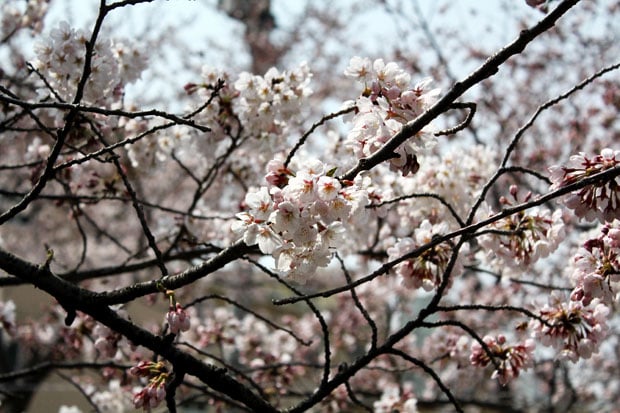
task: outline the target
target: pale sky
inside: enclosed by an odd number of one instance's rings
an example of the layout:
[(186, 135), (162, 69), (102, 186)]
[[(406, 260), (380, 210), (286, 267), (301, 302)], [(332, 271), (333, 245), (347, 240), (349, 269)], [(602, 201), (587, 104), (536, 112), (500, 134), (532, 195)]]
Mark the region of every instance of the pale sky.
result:
[[(139, 42), (144, 33), (154, 34), (161, 33), (167, 26), (176, 27), (174, 32), (182, 41), (188, 51), (181, 54), (167, 52), (165, 60), (167, 69), (174, 73), (174, 86), (167, 80), (154, 87), (149, 84), (146, 89), (154, 94), (152, 98), (171, 93), (189, 81), (196, 80), (200, 73), (190, 73), (180, 70), (187, 61), (193, 62), (196, 68), (204, 64), (217, 66), (223, 63), (237, 67), (230, 67), (232, 73), (246, 68), (249, 62), (247, 54), (237, 52), (243, 49), (242, 39), (243, 26), (217, 10), (217, 0), (157, 0), (152, 3), (129, 7), (113, 12), (104, 27), (112, 36), (132, 38)], [(508, 27), (508, 16), (498, 11), (506, 5), (500, 0), (452, 0), (447, 14), (441, 7), (446, 1), (419, 0), (418, 3), (431, 28), (438, 24), (456, 28), (465, 41), (482, 41), (498, 47), (511, 40), (517, 33)], [(370, 57), (379, 57), (383, 44), (399, 36), (391, 18), (384, 12), (378, 12), (376, 8), (365, 11), (362, 6), (354, 21), (350, 22), (350, 36), (357, 36), (375, 55)], [(55, 26), (54, 22), (67, 19), (75, 28), (91, 29), (99, 0), (52, 0), (46, 28), (46, 33)], [(272, 10), (279, 28), (284, 31), (294, 29), (289, 26), (300, 17), (307, 0), (273, 0)], [(411, 8), (412, 1), (402, 1), (402, 12), (412, 16), (416, 13)], [(127, 89), (127, 95), (131, 98), (133, 91), (144, 90), (144, 85), (139, 83)], [(495, 28), (491, 36), (487, 31), (481, 21), (492, 22)], [(353, 0), (338, 0), (331, 4), (335, 7), (349, 5)], [(463, 76), (468, 68), (457, 65), (451, 70)], [(299, 56), (299, 62), (286, 62), (294, 66), (304, 60), (304, 56)], [(147, 73), (142, 77), (160, 79), (159, 75), (151, 76)], [(335, 74), (341, 75), (344, 67), (335, 69)], [(399, 3), (390, 0), (388, 4)]]

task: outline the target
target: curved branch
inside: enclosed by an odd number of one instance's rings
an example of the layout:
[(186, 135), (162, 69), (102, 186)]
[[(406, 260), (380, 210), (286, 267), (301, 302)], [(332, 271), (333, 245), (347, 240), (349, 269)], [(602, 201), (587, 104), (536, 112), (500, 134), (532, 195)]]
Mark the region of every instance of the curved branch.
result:
[(396, 349), (392, 349), (388, 352), (397, 356), (419, 367), (432, 377), (442, 391), (448, 398), (458, 413), (463, 411), (459, 403), (449, 389), (443, 382), (436, 372), (422, 361), (407, 354), (400, 350)]
[(534, 114), (530, 118), (516, 133), (505, 153), (504, 159), (501, 164), (503, 168), (507, 163), (510, 156), (516, 147), (523, 134), (533, 125), (535, 121), (542, 112), (549, 108), (566, 99), (573, 94), (591, 83), (596, 79), (611, 71), (617, 70), (620, 66), (620, 62), (603, 68), (571, 88), (570, 90), (554, 98), (547, 101), (538, 107)]
[(312, 341), (305, 340), (295, 334), (295, 332), (285, 327), (279, 325), (272, 321), (268, 318), (245, 306), (227, 297), (216, 294), (210, 294), (196, 299), (183, 306), (183, 308), (188, 308), (206, 300), (215, 299), (224, 301), (245, 312), (252, 315), (269, 325), (276, 330), (280, 330), (286, 333), (303, 346), (308, 346), (312, 344)]
[(304, 144), (307, 139), (318, 127), (322, 125), (329, 120), (333, 119), (337, 117), (354, 111), (357, 107), (353, 106), (324, 116), (318, 121), (313, 124), (307, 132), (305, 132), (289, 153), (284, 163), (284, 166), (287, 167), (295, 154), (300, 147)]
[(442, 130), (434, 133), (435, 136), (439, 136), (455, 134), (455, 133), (468, 127), (472, 121), (476, 111), (477, 105), (473, 102), (454, 102), (450, 107), (450, 109), (469, 109), (469, 110), (465, 119), (454, 127)]
[(372, 204), (365, 207), (369, 209), (378, 208), (382, 206), (394, 203), (401, 202), (399, 201), (415, 198), (432, 198), (437, 200), (448, 209), (450, 213), (460, 226), (465, 226), (465, 223), (462, 219), (458, 214), (453, 206), (441, 196), (437, 194), (433, 193), (416, 193), (414, 194), (404, 195), (376, 204)]

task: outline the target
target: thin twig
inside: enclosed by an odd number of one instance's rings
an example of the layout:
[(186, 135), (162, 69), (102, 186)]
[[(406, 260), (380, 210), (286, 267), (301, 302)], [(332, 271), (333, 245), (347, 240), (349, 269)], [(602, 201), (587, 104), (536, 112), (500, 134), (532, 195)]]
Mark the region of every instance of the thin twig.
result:
[(300, 147), (304, 144), (307, 139), (318, 127), (322, 125), (329, 120), (333, 119), (339, 116), (352, 112), (356, 109), (355, 106), (353, 106), (324, 116), (318, 121), (313, 124), (308, 131), (305, 132), (289, 153), (284, 163), (284, 166), (287, 167), (295, 154)]
[(571, 96), (573, 94), (581, 90), (598, 78), (609, 72), (616, 70), (620, 67), (620, 62), (603, 68), (574, 86), (566, 92), (554, 98), (547, 101), (538, 107), (534, 114), (530, 118), (517, 132), (505, 152), (504, 158), (501, 164), (502, 167), (506, 166), (510, 156), (515, 149), (523, 134), (530, 128), (541, 113)]
[(272, 321), (268, 318), (241, 304), (227, 297), (216, 294), (212, 294), (200, 297), (188, 303), (184, 308), (192, 307), (201, 302), (214, 299), (224, 301), (257, 318), (268, 324), (273, 328), (284, 332), (290, 335), (297, 342), (304, 346), (308, 346), (312, 344), (312, 341), (302, 339), (291, 330), (285, 327), (279, 325)]
[(365, 207), (371, 209), (377, 208), (394, 203), (397, 203), (401, 201), (416, 198), (432, 198), (437, 200), (448, 209), (451, 214), (461, 227), (466, 225), (460, 216), (459, 216), (454, 207), (441, 196), (437, 194), (431, 193), (415, 193), (417, 194), (412, 194), (400, 196), (377, 204), (372, 204)]
[(430, 367), (420, 360), (416, 358), (411, 356), (400, 350), (396, 349), (391, 349), (388, 353), (398, 356), (403, 359), (419, 367), (432, 377), (442, 391), (448, 398), (458, 413), (459, 412), (463, 412), (462, 408), (450, 390), (443, 382), (437, 373)]
[(475, 114), (477, 106), (474, 102), (454, 102), (450, 107), (450, 109), (469, 109), (466, 118), (462, 122), (451, 128), (445, 129), (434, 133), (435, 136), (441, 136), (455, 134), (455, 133), (468, 127), (470, 124)]
[[(354, 288), (350, 290), (351, 295), (356, 307), (360, 312), (370, 327), (372, 332), (371, 341), (371, 348), (376, 348), (378, 339), (378, 330), (376, 324), (366, 309), (361, 302)], [(352, 278), (348, 270), (345, 265), (344, 260), (336, 252), (335, 257), (339, 262), (347, 283), (352, 283)]]

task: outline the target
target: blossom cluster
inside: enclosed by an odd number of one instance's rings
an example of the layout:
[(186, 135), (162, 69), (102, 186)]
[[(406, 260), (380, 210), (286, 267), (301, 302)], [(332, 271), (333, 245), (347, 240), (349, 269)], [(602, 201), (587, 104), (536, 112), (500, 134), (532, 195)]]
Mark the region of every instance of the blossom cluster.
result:
[(498, 335), (497, 337), (485, 336), (482, 341), (486, 344), (486, 350), (478, 341), (472, 342), (470, 359), (471, 365), (484, 367), (491, 363), (497, 366), (491, 378), (497, 378), (501, 385), (505, 385), (511, 380), (517, 378), (522, 370), (526, 370), (532, 366), (533, 352), (535, 348), (535, 344), (532, 339), (528, 339), (523, 343), (515, 345), (506, 345), (506, 337), (502, 335)]
[(248, 245), (258, 245), (262, 253), (273, 254), (277, 269), (293, 279), (303, 280), (312, 275), (318, 268), (327, 266), (331, 259), (332, 250), (344, 244), (346, 227), (348, 222), (365, 214), (365, 207), (369, 202), (367, 191), (363, 188), (361, 180), (341, 182), (333, 176), (336, 169), (330, 169), (319, 160), (309, 162), (294, 173), (284, 166), (281, 161), (275, 160), (268, 164), (267, 181), (272, 185), (246, 193), (245, 204), (250, 210), (236, 214), (239, 220), (232, 224), (232, 230), (237, 233), (243, 233), (244, 242)]
[(396, 411), (403, 413), (418, 413), (417, 404), (417, 400), (409, 387), (402, 390), (397, 386), (393, 385), (387, 385), (384, 389), (380, 399), (373, 403), (373, 408), (375, 413), (391, 413)]
[[(35, 51), (37, 59), (34, 65), (46, 78), (53, 88), (53, 92), (58, 94), (64, 101), (72, 101), (84, 72), (84, 66), (86, 59), (87, 45), (89, 40), (85, 31), (73, 29), (67, 22), (63, 21), (54, 29), (50, 31), (50, 36), (35, 44)], [(131, 48), (123, 43), (100, 38), (96, 43), (91, 57), (90, 72), (84, 92), (84, 101), (89, 103), (107, 106), (119, 98), (123, 86), (139, 78), (142, 71), (146, 66), (146, 56), (137, 49)]]
[(289, 122), (298, 115), (304, 101), (313, 91), (308, 87), (312, 75), (307, 64), (303, 63), (294, 70), (281, 72), (273, 67), (266, 72), (263, 77), (246, 72), (242, 72), (233, 86), (238, 93), (235, 109), (241, 121), (251, 134), (261, 137), (269, 135), (279, 136), (288, 131)]
[(597, 352), (601, 343), (608, 333), (607, 316), (611, 310), (597, 299), (592, 300), (587, 306), (581, 301), (572, 301), (564, 302), (558, 294), (550, 296), (550, 302), (539, 310), (540, 318), (531, 320), (532, 337), (540, 341), (543, 345), (552, 347), (559, 351), (561, 356), (575, 362), (581, 358), (587, 359)]
[[(478, 196), (485, 182), (492, 176), (497, 167), (493, 159), (498, 155), (490, 148), (480, 145), (463, 148), (452, 148), (441, 154), (427, 155), (420, 157), (421, 165), (419, 172), (414, 176), (401, 183), (404, 194), (417, 193), (436, 194), (449, 204), (456, 213), (462, 217), (466, 216), (473, 202)], [(402, 203), (403, 207), (398, 211), (401, 216), (410, 217), (415, 221), (420, 222), (424, 219), (431, 219), (435, 222), (449, 222), (455, 219), (445, 207), (439, 208), (437, 200), (429, 198), (416, 198), (407, 203)]]
[[(130, 163), (133, 168), (146, 167), (153, 167), (157, 161), (162, 162), (169, 160), (174, 151), (175, 156), (179, 156), (179, 149), (183, 150), (185, 145), (191, 141), (190, 136), (187, 132), (187, 128), (178, 125), (161, 133), (159, 139), (141, 139), (125, 146)], [(123, 128), (124, 135), (131, 136), (139, 136), (152, 126), (146, 120), (138, 119), (122, 119), (118, 126)]]
[(157, 406), (165, 400), (166, 393), (165, 386), (168, 375), (167, 370), (163, 362), (141, 361), (140, 363), (129, 370), (129, 374), (135, 377), (144, 377), (149, 379), (147, 386), (140, 390), (134, 394), (133, 402), (136, 409), (141, 408), (145, 411), (149, 411)]
[(0, 39), (3, 41), (9, 38), (21, 28), (25, 27), (29, 27), (38, 32), (42, 29), (43, 19), (48, 9), (48, 4), (47, 0), (33, 0), (26, 2), (25, 9), (22, 10), (16, 6), (16, 2), (4, 2), (0, 8)]
[[(546, 257), (555, 250), (564, 237), (564, 225), (561, 209), (552, 211), (548, 208), (541, 206), (518, 212), (489, 224), (485, 229), (484, 233), (477, 238), (481, 246), (494, 258), (506, 265), (517, 268), (523, 266), (528, 267), (539, 259)], [(501, 203), (508, 206), (518, 201), (518, 188), (513, 185), (509, 188), (513, 199), (501, 198)], [(487, 205), (484, 218), (490, 217), (494, 214)], [(529, 193), (524, 197), (523, 202), (527, 202), (532, 195)]]
[(496, 167), (492, 161), (497, 154), (490, 149), (479, 145), (465, 148), (452, 149), (440, 154), (428, 154), (419, 156), (420, 169), (415, 175), (404, 178), (388, 173), (372, 175), (373, 188), (377, 188), (377, 191), (371, 191), (372, 207), (382, 219), (381, 240), (381, 248), (388, 249), (394, 247), (394, 239), (412, 238), (412, 229), (419, 228), (424, 221), (428, 221), (432, 225), (442, 225), (441, 229), (433, 230), (437, 234), (445, 234), (459, 229), (473, 204), (474, 200), (478, 197), (485, 181), (492, 176)]
[(216, 139), (220, 139), (228, 134), (236, 132), (239, 128), (239, 120), (235, 110), (235, 106), (239, 96), (239, 92), (234, 87), (234, 81), (227, 71), (208, 66), (202, 66), (201, 80), (199, 83), (189, 82), (184, 87), (185, 92), (189, 95), (198, 95), (201, 106), (206, 100), (211, 102), (203, 109), (198, 116), (202, 123), (208, 124), (212, 130), (212, 134)]
[(94, 346), (99, 352), (102, 356), (107, 357), (113, 357), (116, 353), (118, 348), (118, 344), (122, 337), (121, 334), (116, 332), (101, 324), (97, 324), (93, 330), (93, 336), (96, 337), (95, 341)]
[(593, 299), (598, 299), (606, 305), (613, 306), (617, 299), (618, 287), (620, 283), (620, 220), (615, 220), (604, 225), (599, 236), (586, 241), (574, 258), (575, 269), (570, 276), (575, 286), (570, 299), (582, 301), (584, 305), (590, 304)]
[[(620, 216), (620, 174), (615, 177), (597, 182), (570, 193), (565, 200), (566, 206), (574, 211), (576, 215), (589, 221), (597, 219), (601, 222), (610, 221)], [(556, 189), (574, 183), (579, 182), (592, 175), (613, 168), (617, 168), (620, 163), (620, 150), (614, 150), (607, 148), (601, 151), (600, 155), (590, 156), (583, 152), (576, 155), (571, 156), (567, 165), (554, 165), (549, 168), (552, 185), (550, 189)]]
[[(369, 58), (353, 57), (345, 71), (345, 75), (354, 78), (364, 84), (364, 91), (353, 103), (357, 111), (352, 121), (353, 125), (346, 138), (346, 144), (352, 148), (357, 157), (368, 157), (378, 150), (392, 137), (402, 129), (403, 125), (416, 118), (435, 102), (439, 89), (427, 89), (432, 80), (428, 78), (421, 81), (414, 86), (410, 86), (411, 76), (394, 62), (385, 63), (381, 58), (371, 62)], [(431, 147), (435, 144), (434, 136), (423, 129), (415, 137), (399, 147), (396, 151), (397, 156), (390, 160), (390, 168), (405, 175), (417, 172), (418, 168), (417, 153)]]
[[(438, 287), (442, 283), (442, 278), (453, 253), (453, 247), (450, 243), (444, 242), (430, 248), (414, 257), (397, 264), (396, 272), (402, 279), (402, 283), (408, 288), (416, 289), (422, 287), (425, 291), (430, 291)], [(443, 223), (434, 226), (426, 219), (414, 232), (413, 238), (409, 237), (402, 238), (387, 250), (390, 261), (395, 260), (431, 242), (434, 236), (438, 236), (447, 232), (447, 225)], [(459, 255), (451, 271), (456, 274), (460, 273), (463, 268), (462, 255)]]
[[(309, 348), (300, 349), (300, 339), (284, 329), (278, 329), (253, 314), (248, 314), (241, 316), (229, 307), (217, 307), (203, 312), (196, 324), (184, 338), (203, 350), (216, 349), (220, 352), (223, 359), (234, 360), (249, 367), (249, 372), (254, 382), (262, 386), (268, 393), (279, 394), (285, 393), (292, 382), (302, 376), (307, 369), (302, 365), (296, 364), (296, 354), (300, 351), (306, 351), (310, 352)], [(309, 333), (300, 335), (309, 341), (314, 334), (312, 327), (313, 321), (310, 317), (309, 321), (295, 320), (295, 327), (301, 330), (307, 329)], [(288, 321), (273, 319), (275, 323), (284, 324)]]
[[(134, 411), (134, 405), (127, 385), (117, 378), (110, 378), (108, 382), (107, 386), (96, 386), (90, 383), (80, 386), (84, 394), (88, 395), (94, 409), (101, 412), (107, 412), (122, 413)], [(87, 413), (76, 406), (61, 405), (57, 413)]]
[(218, 125), (225, 134), (238, 129), (241, 124), (245, 135), (261, 138), (284, 135), (289, 129), (290, 124), (294, 122), (303, 107), (303, 101), (313, 93), (309, 86), (312, 75), (307, 64), (301, 64), (295, 69), (288, 71), (281, 71), (272, 67), (263, 76), (242, 72), (235, 81), (224, 71), (206, 66), (202, 70), (202, 84), (190, 83), (185, 86), (185, 90), (190, 94), (200, 90), (204, 98), (208, 98), (211, 92), (217, 90), (218, 99), (213, 101), (205, 110), (202, 116), (208, 124)]

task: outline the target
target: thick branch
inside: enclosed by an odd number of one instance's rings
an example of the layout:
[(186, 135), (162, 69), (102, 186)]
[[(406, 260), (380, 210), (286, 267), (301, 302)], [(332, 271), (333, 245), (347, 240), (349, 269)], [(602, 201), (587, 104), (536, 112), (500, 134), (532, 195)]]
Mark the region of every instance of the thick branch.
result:
[(94, 294), (57, 277), (45, 266), (36, 266), (0, 249), (0, 267), (8, 273), (23, 279), (56, 298), (63, 307), (76, 311), (80, 311), (91, 316), (96, 320), (111, 329), (121, 334), (136, 345), (141, 345), (168, 360), (176, 369), (197, 377), (211, 388), (243, 403), (255, 411), (266, 412), (277, 412), (274, 408), (228, 374), (226, 369), (219, 368), (203, 362), (171, 345), (165, 338), (159, 337), (121, 317), (107, 306), (101, 305), (93, 300)]

